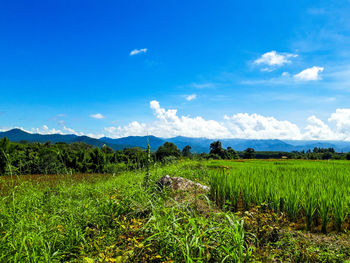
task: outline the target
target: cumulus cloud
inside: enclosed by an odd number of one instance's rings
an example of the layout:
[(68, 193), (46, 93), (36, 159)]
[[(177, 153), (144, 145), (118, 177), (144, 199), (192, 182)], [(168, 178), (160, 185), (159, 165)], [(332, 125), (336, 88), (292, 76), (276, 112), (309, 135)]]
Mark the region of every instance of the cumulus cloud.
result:
[(31, 131), (26, 131), (25, 129), (21, 128), (22, 130), (30, 133), (47, 134), (60, 134), (62, 135), (67, 134), (84, 135), (84, 133), (82, 132), (78, 132), (71, 128), (65, 126), (64, 125), (62, 129), (50, 128), (46, 125), (41, 126), (43, 127), (37, 128), (32, 128)]
[(157, 119), (154, 123), (148, 124), (136, 122), (133, 122), (125, 126), (114, 127), (110, 127), (104, 130), (112, 137), (120, 137), (132, 135), (142, 135), (151, 134), (160, 137), (168, 138), (177, 136), (196, 137), (219, 138), (229, 138), (231, 135), (227, 128), (220, 122), (213, 120), (206, 120), (201, 117), (178, 116), (176, 109), (169, 109), (161, 108), (158, 101), (154, 100), (150, 102), (150, 107)]
[(296, 57), (298, 56), (297, 54), (285, 53), (279, 53), (273, 50), (274, 51), (272, 51), (265, 53), (259, 58), (254, 61), (254, 64), (260, 65), (264, 65), (271, 66), (261, 69), (264, 71), (271, 71), (274, 69), (272, 68), (269, 67), (273, 67), (278, 67), (291, 62), (290, 58)]
[(197, 95), (196, 94), (193, 94), (186, 96), (186, 100), (189, 101), (191, 101), (197, 98)]
[[(155, 117), (155, 121), (148, 123), (144, 123), (135, 121), (123, 126), (113, 126), (104, 128), (103, 133), (95, 134), (85, 134), (88, 136), (98, 138), (105, 136), (116, 138), (130, 136), (143, 136), (149, 134), (164, 138), (168, 138), (177, 136), (196, 137), (203, 137), (211, 139), (236, 138), (251, 139), (276, 139), (307, 140), (343, 140), (350, 141), (350, 108), (337, 109), (328, 119), (324, 121), (313, 115), (308, 118), (306, 126), (302, 128), (294, 123), (287, 120), (281, 120), (271, 116), (265, 116), (258, 114), (238, 113), (231, 116), (225, 115), (221, 121), (215, 120), (207, 120), (200, 116), (193, 117), (180, 115), (176, 109), (164, 109), (157, 100), (152, 100), (149, 105)], [(32, 129), (31, 133), (50, 134), (68, 134), (85, 135), (81, 132), (78, 132), (64, 125), (62, 129), (49, 128), (46, 124), (40, 128)]]
[(47, 125), (44, 125), (40, 128), (32, 128), (32, 133), (47, 134), (62, 134), (64, 133), (60, 130), (58, 130), (54, 128), (50, 129)]
[(125, 126), (113, 127), (105, 128), (105, 130), (111, 137), (122, 137), (132, 135), (142, 135), (151, 134), (160, 137), (172, 137), (176, 136), (197, 137), (204, 137), (213, 139), (218, 138), (237, 138), (272, 139), (280, 138), (281, 139), (288, 139), (292, 138), (297, 139), (303, 138), (299, 129), (295, 124), (288, 121), (282, 121), (278, 120), (273, 117), (267, 117), (256, 114), (239, 113), (230, 117), (226, 115), (222, 121), (210, 120), (206, 120), (199, 116), (195, 117), (183, 116), (178, 116), (177, 109), (166, 109), (161, 107), (158, 101), (154, 100), (150, 102), (150, 107), (157, 119), (154, 123), (149, 124), (141, 123), (135, 121)]
[(301, 134), (299, 128), (294, 124), (288, 121), (282, 121), (278, 120), (273, 117), (266, 117), (258, 114), (238, 113), (231, 117), (225, 116), (226, 124), (230, 131), (233, 137), (237, 138), (258, 139), (286, 139), (290, 138), (301, 139)]
[(91, 114), (90, 116), (91, 118), (100, 119), (104, 119), (105, 118), (102, 114), (98, 113), (94, 114)]
[(114, 136), (112, 137), (117, 137), (136, 136), (143, 136), (147, 134), (147, 128), (146, 124), (137, 122), (138, 121), (134, 121), (125, 126), (121, 126), (115, 127), (112, 126), (104, 129), (105, 132), (107, 132), (107, 134)]
[(330, 127), (321, 120), (316, 117), (315, 115), (311, 116), (307, 119), (308, 124), (305, 129), (306, 131), (303, 135), (303, 139), (307, 139), (311, 140), (315, 139), (322, 140), (331, 140), (335, 139), (336, 140), (338, 136), (337, 135), (334, 131), (332, 131)]
[(147, 134), (151, 134), (159, 137), (168, 138), (177, 136), (196, 137), (203, 137), (211, 139), (236, 138), (255, 139), (267, 139), (318, 140), (350, 140), (350, 109), (337, 109), (336, 112), (331, 114), (327, 123), (314, 116), (310, 116), (307, 120), (307, 125), (303, 128), (287, 120), (282, 120), (257, 114), (239, 113), (229, 116), (225, 116), (221, 121), (213, 120), (207, 120), (200, 116), (192, 117), (179, 115), (177, 109), (166, 109), (161, 107), (158, 101), (154, 100), (150, 102), (150, 106), (156, 119), (153, 123), (141, 123), (134, 121), (125, 126), (111, 127), (105, 128), (104, 131), (108, 136), (116, 138), (135, 135), (142, 136)]
[(297, 74), (294, 75), (294, 78), (297, 80), (305, 81), (318, 80), (322, 78), (319, 75), (319, 73), (323, 72), (324, 68), (322, 67), (314, 66), (310, 68), (308, 68), (306, 69)]
[(146, 48), (142, 48), (144, 49), (136, 49), (132, 50), (129, 54), (131, 56), (136, 55), (141, 53), (145, 53), (149, 50)]
[(344, 108), (340, 109), (337, 109), (335, 113), (332, 113), (330, 118), (327, 120), (330, 122), (335, 123), (336, 131), (337, 133), (342, 135), (342, 139), (349, 140), (350, 140), (350, 109)]

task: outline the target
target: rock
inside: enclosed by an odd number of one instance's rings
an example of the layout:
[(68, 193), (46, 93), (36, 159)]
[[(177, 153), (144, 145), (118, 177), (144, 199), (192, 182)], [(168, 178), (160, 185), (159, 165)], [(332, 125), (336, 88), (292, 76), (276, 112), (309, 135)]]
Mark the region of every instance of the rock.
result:
[(197, 189), (203, 191), (209, 191), (210, 189), (209, 187), (192, 181), (188, 179), (180, 177), (170, 177), (169, 175), (165, 175), (158, 181), (158, 185), (159, 185), (161, 189), (165, 187), (168, 187), (173, 190), (180, 190), (185, 191)]

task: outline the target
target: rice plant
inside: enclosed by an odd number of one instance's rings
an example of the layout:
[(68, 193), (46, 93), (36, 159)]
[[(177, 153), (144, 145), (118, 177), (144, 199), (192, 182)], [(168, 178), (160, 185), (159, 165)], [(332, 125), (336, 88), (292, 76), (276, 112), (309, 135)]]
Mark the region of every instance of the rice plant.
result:
[(232, 169), (230, 169), (223, 174), (219, 169), (211, 169), (210, 174), (210, 184), (214, 199), (221, 205), (226, 200), (237, 200), (237, 193), (242, 193), (244, 206), (247, 211), (253, 205), (267, 204), (270, 210), (286, 212), (292, 222), (301, 217), (305, 218), (306, 229), (311, 230), (314, 220), (317, 224), (319, 216), (322, 221), (322, 231), (326, 233), (329, 222), (333, 219), (338, 231), (342, 231), (342, 226), (348, 217), (347, 212), (350, 208), (348, 199), (350, 195), (350, 169), (346, 161), (295, 161), (294, 160), (281, 162), (257, 161), (251, 161), (243, 163), (233, 162), (225, 162), (226, 166), (231, 164)]

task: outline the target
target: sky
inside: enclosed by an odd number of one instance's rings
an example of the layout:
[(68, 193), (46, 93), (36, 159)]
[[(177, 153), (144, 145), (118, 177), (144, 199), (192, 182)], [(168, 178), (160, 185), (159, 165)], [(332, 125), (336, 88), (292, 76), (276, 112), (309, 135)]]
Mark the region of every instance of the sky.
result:
[(208, 1), (184, 1), (180, 0), (146, 1), (123, 0), (117, 1), (64, 0), (48, 1), (0, 1), (0, 131), (17, 127), (27, 131), (45, 134), (55, 133), (85, 135), (98, 138), (104, 136), (115, 138), (133, 135), (153, 135), (166, 138), (177, 136), (217, 138), (350, 140), (350, 1), (271, 1)]

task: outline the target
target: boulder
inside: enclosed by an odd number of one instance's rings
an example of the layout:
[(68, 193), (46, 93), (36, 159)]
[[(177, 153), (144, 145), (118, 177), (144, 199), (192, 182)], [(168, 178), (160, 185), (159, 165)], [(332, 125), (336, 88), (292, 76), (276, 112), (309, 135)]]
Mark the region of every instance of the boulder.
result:
[(196, 190), (204, 191), (206, 192), (210, 190), (210, 188), (209, 187), (182, 177), (170, 177), (169, 175), (165, 175), (158, 181), (158, 185), (159, 185), (161, 189), (165, 187), (167, 187), (171, 189), (172, 190), (183, 190), (181, 191)]

